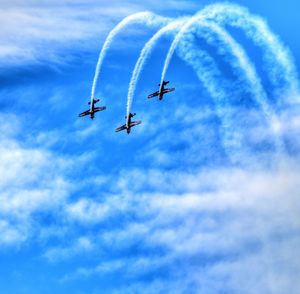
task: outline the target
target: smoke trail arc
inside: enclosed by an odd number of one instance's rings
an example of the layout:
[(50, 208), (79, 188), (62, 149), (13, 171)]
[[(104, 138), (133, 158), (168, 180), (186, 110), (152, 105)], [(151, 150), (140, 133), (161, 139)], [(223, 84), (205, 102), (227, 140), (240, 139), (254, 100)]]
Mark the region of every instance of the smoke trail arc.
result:
[[(267, 96), (264, 91), (261, 85), (261, 81), (257, 77), (255, 68), (250, 61), (242, 47), (236, 43), (233, 39), (225, 30), (221, 30), (219, 26), (217, 26), (211, 22), (206, 21), (207, 17), (209, 19), (210, 6), (209, 6), (192, 17), (182, 28), (178, 33), (175, 38), (169, 49), (165, 62), (161, 77), (161, 82), (163, 82), (170, 63), (174, 53), (178, 45), (182, 40), (185, 35), (196, 25), (201, 26), (210, 24), (210, 30), (215, 30), (219, 35), (223, 37), (225, 41), (224, 44), (230, 45), (232, 53), (236, 56), (239, 64), (238, 68), (239, 67), (243, 69), (245, 75), (251, 84), (252, 87), (255, 91), (255, 98), (257, 102), (260, 106), (265, 115), (269, 120), (271, 129), (275, 136), (274, 137), (278, 137), (280, 130), (280, 125), (279, 121), (274, 112), (270, 107), (267, 101)], [(281, 139), (276, 139), (275, 142), (278, 152), (283, 149), (283, 143)]]
[[(264, 62), (267, 68), (267, 72), (270, 78), (271, 83), (278, 92), (293, 93), (297, 93), (299, 88), (298, 75), (291, 55), (289, 51), (282, 43), (279, 38), (272, 33), (265, 22), (261, 17), (252, 15), (244, 8), (237, 5), (227, 4), (214, 4), (208, 6), (199, 12), (190, 20), (190, 24), (186, 24), (186, 27), (181, 30), (171, 46), (165, 64), (161, 80), (163, 80), (166, 74), (168, 67), (178, 43), (182, 37), (194, 23), (200, 20), (210, 20), (221, 25), (229, 25), (243, 30), (249, 39), (251, 39), (255, 45), (263, 49)], [(283, 90), (280, 86), (280, 80), (284, 82), (285, 86)]]
[(152, 27), (157, 28), (155, 27), (160, 27), (165, 25), (172, 20), (169, 18), (159, 16), (151, 12), (145, 11), (146, 12), (141, 12), (133, 14), (125, 18), (116, 26), (111, 30), (104, 43), (100, 52), (97, 63), (93, 80), (91, 92), (91, 103), (94, 98), (97, 84), (101, 72), (101, 68), (104, 60), (109, 49), (111, 44), (116, 36), (124, 29), (129, 25), (135, 23), (140, 23), (146, 26)]
[[(202, 67), (204, 72), (200, 75), (199, 79), (214, 99), (215, 105), (219, 108), (218, 112), (222, 127), (223, 133), (226, 138), (224, 139), (226, 152), (229, 153), (229, 149), (232, 150), (240, 149), (239, 139), (237, 141), (237, 132), (233, 135), (232, 127), (233, 123), (229, 122), (230, 118), (227, 114), (221, 111), (220, 100), (225, 101), (226, 93), (225, 91), (220, 89), (222, 82), (222, 75), (212, 57), (206, 52), (202, 51), (201, 55), (202, 59), (206, 61)], [(129, 114), (134, 95), (135, 87), (144, 66), (155, 45), (163, 35), (171, 32), (174, 33), (187, 21), (187, 19), (174, 22), (159, 30), (146, 44), (142, 50), (133, 72), (129, 87), (127, 105), (127, 115)], [(219, 31), (215, 30), (214, 34), (218, 34), (224, 39), (223, 42), (225, 42), (224, 36), (225, 32), (222, 35), (222, 27)], [(207, 39), (211, 37), (207, 35)], [(196, 47), (192, 50), (197, 50)], [(230, 148), (226, 147), (230, 145)], [(234, 41), (232, 41), (233, 45)]]
[(211, 56), (207, 51), (199, 49), (197, 42), (193, 34), (189, 34), (185, 43), (184, 44), (180, 44), (178, 53), (180, 58), (193, 68), (199, 80), (207, 91), (212, 99), (220, 125), (220, 131), (222, 135), (222, 142), (224, 150), (226, 154), (232, 162), (239, 162), (241, 158), (245, 158), (244, 153), (246, 148), (242, 145), (241, 131), (234, 122), (231, 114), (227, 111), (228, 107), (227, 103), (228, 99), (227, 82), (224, 78), (223, 74), (217, 64), (214, 57)]
[[(203, 28), (206, 27), (212, 32), (217, 35), (220, 40), (222, 45), (222, 49), (226, 48), (228, 53), (233, 57), (230, 61), (231, 66), (237, 71), (239, 76), (244, 76), (245, 80), (249, 85), (252, 92), (255, 100), (261, 108), (266, 118), (270, 123), (271, 131), (277, 136), (274, 136), (276, 148), (276, 150), (280, 153), (284, 151), (284, 145), (281, 136), (276, 128), (280, 125), (279, 120), (275, 113), (268, 103), (268, 98), (266, 93), (259, 78), (255, 67), (244, 50), (239, 43), (235, 41), (229, 33), (218, 25), (212, 22), (206, 22), (202, 22), (198, 23), (197, 28), (198, 28), (197, 32), (202, 31)], [(209, 40), (212, 38), (206, 38)]]
[[(230, 4), (214, 4), (206, 7), (183, 23), (181, 19), (176, 20), (159, 16), (149, 12), (142, 12), (131, 15), (122, 20), (109, 34), (100, 52), (92, 87), (91, 100), (94, 98), (96, 86), (101, 72), (101, 68), (107, 52), (116, 36), (126, 27), (130, 24), (138, 23), (150, 27), (160, 29), (146, 44), (140, 54), (133, 71), (128, 90), (126, 110), (127, 116), (130, 111), (137, 83), (144, 67), (154, 47), (163, 35), (177, 31), (166, 57), (161, 77), (161, 84), (165, 78), (169, 65), (176, 49), (180, 52), (180, 56), (195, 70), (198, 77), (215, 101), (225, 136), (225, 141), (228, 149), (238, 147), (240, 143), (239, 135), (230, 131), (232, 124), (230, 116), (222, 112), (221, 106), (228, 98), (228, 93), (226, 87), (230, 85), (221, 82), (224, 77), (211, 56), (204, 50), (199, 50), (191, 35), (193, 33), (201, 34), (207, 42), (211, 42), (215, 37), (230, 55), (229, 62), (240, 80), (247, 81), (242, 85), (246, 89), (251, 89), (253, 97), (261, 109), (272, 130), (275, 140), (276, 150), (280, 153), (285, 149), (280, 132), (280, 122), (273, 109), (268, 102), (268, 97), (265, 92), (255, 67), (250, 60), (242, 46), (234, 40), (232, 36), (225, 30), (224, 26), (229, 26), (241, 29), (250, 40), (258, 47), (262, 49), (264, 69), (268, 69), (268, 76), (275, 90), (284, 94), (296, 92), (299, 88), (297, 73), (293, 60), (289, 51), (281, 42), (279, 38), (271, 32), (268, 26), (261, 17), (250, 14), (246, 8)], [(197, 60), (193, 65), (191, 56)]]
[[(257, 100), (261, 99), (261, 104), (266, 113), (271, 113), (267, 103), (263, 103), (264, 99), (266, 100), (266, 95), (254, 68), (243, 49), (225, 30), (218, 25), (211, 22), (198, 21), (197, 24), (198, 32), (207, 40), (212, 40), (212, 35), (216, 35), (221, 42), (222, 48), (226, 48), (229, 53), (234, 57), (231, 61), (231, 65), (237, 69), (243, 76), (246, 71), (245, 77), (247, 81), (250, 81), (251, 87)], [(147, 42), (142, 51), (136, 64), (129, 86), (127, 105), (127, 115), (129, 114), (133, 98), (136, 85), (142, 70), (154, 46), (162, 35), (177, 30), (179, 25), (182, 26), (183, 22), (181, 21), (172, 23), (161, 29)], [(198, 76), (202, 75), (200, 80), (214, 99), (217, 106), (221, 99), (225, 101), (226, 94), (223, 92), (216, 92), (217, 87), (220, 87), (222, 78), (221, 74), (216, 65), (212, 65), (212, 61), (209, 61), (210, 66), (201, 66), (200, 75), (199, 73), (199, 69), (195, 68)], [(232, 127), (233, 123), (229, 118), (229, 116), (224, 114), (223, 111), (221, 119), (224, 133), (229, 133), (229, 131)], [(225, 135), (227, 144), (233, 148), (233, 141), (236, 145), (240, 145), (236, 139), (231, 140), (227, 139), (233, 136)], [(275, 142), (277, 149), (282, 149), (282, 142), (276, 139)], [(202, 52), (202, 57), (204, 60), (208, 60), (207, 53)], [(204, 70), (206, 72), (212, 72), (207, 79), (207, 75), (203, 75)], [(208, 35), (204, 35), (204, 31), (208, 31)], [(216, 85), (215, 82), (216, 78), (218, 80)], [(221, 117), (221, 110), (218, 111)], [(275, 122), (275, 117), (271, 119)], [(239, 136), (235, 135), (234, 137), (236, 138)]]
[[(273, 33), (264, 19), (260, 16), (251, 14), (247, 8), (234, 4), (218, 3), (210, 5), (203, 9), (201, 13), (205, 14), (207, 19), (209, 19), (221, 25), (229, 25), (243, 30), (247, 37), (257, 46), (262, 48), (266, 70), (275, 89), (284, 90), (288, 93), (294, 93), (299, 91), (299, 82), (298, 75), (292, 55), (290, 51), (282, 42), (279, 37)], [(279, 82), (281, 80), (285, 83), (285, 88), (281, 89)]]
[(155, 46), (160, 39), (167, 34), (174, 31), (178, 30), (180, 26), (184, 24), (187, 20), (188, 19), (182, 19), (170, 23), (162, 28), (154, 34), (152, 38), (147, 42), (143, 48), (135, 65), (131, 78), (129, 85), (128, 93), (127, 98), (127, 108), (126, 112), (128, 117), (130, 112), (133, 99), (135, 93), (136, 85), (138, 82), (142, 71)]

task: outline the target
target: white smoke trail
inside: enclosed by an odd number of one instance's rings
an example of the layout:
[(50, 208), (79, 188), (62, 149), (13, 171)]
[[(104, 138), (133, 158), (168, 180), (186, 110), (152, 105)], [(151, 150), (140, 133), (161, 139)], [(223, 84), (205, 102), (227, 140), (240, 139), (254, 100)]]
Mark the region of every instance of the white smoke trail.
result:
[[(199, 78), (215, 101), (216, 107), (220, 106), (218, 113), (220, 114), (220, 119), (222, 122), (222, 128), (226, 138), (225, 139), (226, 143), (224, 147), (227, 149), (235, 150), (240, 147), (240, 140), (238, 135), (232, 131), (232, 122), (229, 122), (229, 116), (220, 110), (221, 108), (220, 101), (216, 101), (216, 100), (222, 96), (225, 102), (226, 93), (220, 89), (222, 77), (221, 73), (211, 57), (206, 52), (202, 51), (201, 55), (202, 59), (207, 61), (202, 72), (209, 73), (209, 74), (198, 74)], [(133, 72), (129, 87), (127, 105), (127, 116), (129, 114), (137, 81), (144, 66), (155, 45), (163, 35), (172, 31), (178, 30), (179, 26), (182, 26), (188, 19), (184, 19), (176, 22), (175, 21), (160, 30), (148, 41), (142, 50)], [(238, 44), (232, 39), (228, 40), (226, 33), (221, 27), (217, 29), (217, 25), (202, 23), (203, 27), (209, 28), (223, 40), (222, 43), (229, 42), (229, 45), (229, 47), (238, 48)], [(207, 35), (207, 39), (211, 38)], [(225, 147), (230, 146), (230, 148)], [(235, 148), (232, 146), (235, 145)]]
[[(200, 55), (201, 53), (201, 60), (204, 61), (203, 70), (206, 74), (198, 74), (199, 79), (204, 85), (210, 94), (215, 98), (215, 102), (219, 116), (221, 121), (222, 133), (224, 137), (224, 146), (228, 155), (232, 158), (232, 154), (240, 153), (241, 144), (240, 143), (240, 137), (238, 132), (232, 130), (232, 122), (229, 122), (230, 119), (227, 113), (222, 110), (222, 106), (220, 102), (217, 98), (223, 97), (224, 102), (227, 95), (224, 90), (225, 86), (222, 87), (222, 75), (212, 57), (204, 51), (197, 50)], [(127, 115), (129, 115), (137, 83), (141, 73), (153, 49), (161, 37), (171, 32), (176, 32), (184, 23), (188, 21), (187, 19), (180, 19), (182, 20), (175, 21), (167, 25), (158, 31), (145, 45), (141, 52), (134, 69), (129, 86), (127, 104)], [(197, 49), (193, 48), (193, 52)], [(219, 31), (222, 31), (221, 27)], [(238, 148), (239, 152), (236, 152)]]
[[(242, 68), (246, 77), (250, 82), (255, 94), (255, 98), (261, 107), (262, 110), (267, 119), (269, 119), (270, 125), (274, 134), (275, 142), (278, 152), (284, 148), (281, 139), (275, 139), (278, 137), (280, 130), (280, 124), (275, 114), (268, 104), (266, 95), (261, 85), (261, 81), (257, 77), (256, 71), (254, 67), (251, 63), (243, 49), (233, 40), (231, 36), (219, 27), (210, 23), (210, 28), (210, 29), (215, 31), (223, 40), (223, 44), (229, 46), (233, 55), (237, 58), (238, 63), (238, 67)], [(215, 6), (212, 5), (201, 11), (189, 20), (183, 27), (176, 36), (168, 52), (162, 73), (161, 79), (161, 83), (163, 82), (171, 60), (178, 45), (186, 33), (187, 34), (191, 29), (191, 28), (197, 24), (201, 26), (209, 24), (208, 22), (204, 23), (206, 19), (210, 19), (212, 15), (217, 15), (215, 12)], [(220, 9), (218, 11), (224, 18), (224, 13), (227, 13), (227, 5), (222, 12), (219, 7), (223, 7), (222, 4), (216, 7)], [(241, 28), (245, 29), (247, 28), (243, 27)], [(291, 85), (290, 90), (292, 90)], [(274, 59), (273, 63), (275, 63)]]
[(201, 21), (203, 22), (198, 23), (198, 34), (205, 27), (218, 36), (221, 41), (222, 49), (227, 48), (227, 50), (235, 58), (231, 59), (231, 64), (237, 71), (238, 69), (239, 74), (244, 75), (246, 79), (249, 84), (255, 99), (260, 106), (267, 119), (270, 123), (271, 131), (277, 135), (279, 135), (274, 137), (277, 151), (280, 153), (282, 152), (284, 148), (280, 133), (277, 128), (280, 124), (279, 120), (270, 106), (268, 100), (266, 93), (258, 76), (254, 65), (252, 64), (243, 48), (235, 41), (229, 33), (216, 24), (211, 22), (205, 22)]
[(237, 5), (227, 4), (214, 4), (208, 6), (191, 18), (190, 22), (186, 24), (178, 34), (170, 48), (167, 56), (162, 74), (161, 81), (163, 81), (175, 50), (184, 34), (188, 31), (191, 26), (198, 21), (206, 19), (225, 25), (230, 25), (242, 29), (246, 34), (255, 44), (263, 49), (264, 59), (267, 66), (267, 70), (274, 88), (280, 88), (280, 80), (283, 80), (286, 85), (284, 91), (292, 93), (297, 93), (299, 88), (297, 72), (289, 50), (282, 44), (278, 37), (272, 33), (263, 19), (257, 16), (251, 15), (248, 10)]
[[(212, 39), (212, 34), (216, 35), (221, 40), (222, 48), (226, 48), (229, 53), (236, 57), (237, 61), (232, 60), (231, 64), (238, 70), (243, 73), (246, 72), (246, 79), (249, 80), (255, 96), (257, 100), (261, 100), (262, 107), (266, 113), (272, 113), (266, 102), (266, 95), (257, 76), (255, 69), (249, 60), (246, 54), (239, 44), (223, 29), (214, 23), (201, 21), (202, 22), (197, 22), (198, 33), (203, 34), (205, 30), (208, 31), (208, 35), (202, 35), (208, 40)], [(127, 105), (127, 115), (129, 115), (130, 110), (133, 99), (135, 88), (141, 72), (153, 48), (159, 39), (161, 37), (168, 32), (178, 30), (178, 26), (182, 26), (186, 19), (180, 21), (174, 22), (159, 30), (146, 44), (143, 49), (135, 66), (129, 86)], [(225, 92), (220, 92), (221, 78), (222, 80), (221, 74), (215, 64), (214, 66), (210, 60), (210, 66), (202, 67), (201, 74), (199, 74), (199, 70), (195, 69), (199, 78), (214, 99), (217, 106), (220, 101), (215, 101), (222, 96), (222, 100), (225, 100)], [(232, 150), (234, 144), (240, 146), (240, 139), (236, 140), (239, 136), (236, 134), (232, 135), (232, 123), (228, 115), (223, 110), (221, 119), (223, 132), (226, 138), (225, 140), (227, 145), (230, 145), (230, 149)], [(275, 140), (277, 149), (281, 149), (282, 142), (279, 140)], [(202, 51), (202, 58), (205, 60), (211, 59)], [(204, 71), (212, 73), (208, 76), (203, 74)], [(217, 111), (221, 116), (221, 108)], [(218, 75), (217, 82), (216, 84), (215, 81)], [(275, 122), (275, 117), (271, 119)], [(236, 145), (234, 149), (238, 149)], [(219, 88), (218, 92), (215, 91)]]
[(160, 27), (165, 25), (172, 20), (171, 19), (159, 16), (151, 12), (145, 11), (147, 12), (142, 12), (136, 13), (125, 18), (110, 32), (106, 39), (99, 55), (98, 61), (97, 63), (94, 77), (91, 92), (91, 103), (94, 98), (97, 82), (99, 78), (103, 61), (110, 46), (116, 36), (126, 27), (130, 24), (135, 23), (140, 23), (150, 27)]
[(155, 46), (161, 37), (173, 31), (178, 30), (181, 25), (186, 21), (188, 20), (184, 19), (180, 19), (180, 20), (172, 22), (162, 28), (157, 32), (155, 33), (151, 39), (147, 42), (142, 50), (136, 63), (133, 71), (129, 85), (129, 88), (127, 98), (127, 116), (129, 115), (134, 95), (136, 87), (136, 83), (137, 84), (141, 73), (145, 65)]
[[(281, 91), (282, 90), (292, 93), (298, 92), (299, 88), (299, 81), (297, 72), (293, 58), (290, 51), (270, 29), (264, 19), (256, 15), (252, 15), (246, 8), (237, 5), (221, 3), (219, 4), (214, 4), (206, 7), (202, 12), (209, 19), (220, 24), (233, 26), (243, 30), (247, 37), (252, 40), (254, 44), (262, 48), (264, 59), (267, 66), (266, 70), (270, 77), (272, 84)], [(284, 89), (280, 89), (280, 81), (283, 81), (285, 85)]]
[(220, 125), (224, 150), (226, 154), (230, 158), (232, 162), (240, 162), (245, 158), (249, 157), (244, 155), (245, 148), (242, 144), (241, 132), (232, 120), (232, 116), (228, 110), (227, 99), (228, 95), (227, 88), (227, 82), (224, 78), (222, 73), (219, 69), (213, 57), (204, 50), (198, 48), (193, 34), (185, 35), (185, 42), (181, 43), (178, 49), (179, 56), (193, 68), (198, 78), (213, 99), (216, 110), (216, 113), (220, 121)]

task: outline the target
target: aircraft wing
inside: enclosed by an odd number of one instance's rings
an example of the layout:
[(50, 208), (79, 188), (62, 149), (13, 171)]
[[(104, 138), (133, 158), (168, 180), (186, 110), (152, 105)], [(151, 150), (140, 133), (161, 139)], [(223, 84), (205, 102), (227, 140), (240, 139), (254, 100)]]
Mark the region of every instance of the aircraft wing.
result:
[(106, 106), (102, 106), (104, 107), (95, 107), (94, 112), (97, 112), (102, 111), (106, 109)]
[(143, 122), (141, 120), (137, 120), (139, 121), (131, 122), (130, 127), (132, 127), (140, 124)]
[(88, 111), (85, 111), (79, 114), (79, 117), (84, 117), (82, 116), (90, 115), (90, 110), (86, 110)]
[(165, 89), (164, 92), (164, 94), (167, 93), (171, 92), (175, 90), (175, 88), (168, 88), (170, 89)]
[(115, 132), (119, 132), (126, 129), (126, 125), (122, 125), (122, 126), (117, 128), (115, 131)]
[(149, 95), (148, 94), (148, 99), (155, 97), (159, 95), (159, 91), (153, 93)]

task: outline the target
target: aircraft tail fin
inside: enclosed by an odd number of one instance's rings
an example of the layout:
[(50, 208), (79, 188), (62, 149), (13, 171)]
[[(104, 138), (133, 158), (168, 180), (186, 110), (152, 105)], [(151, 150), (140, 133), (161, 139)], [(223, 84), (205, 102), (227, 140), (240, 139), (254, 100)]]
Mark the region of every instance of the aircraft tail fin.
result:
[[(101, 100), (99, 99), (93, 99), (94, 104), (95, 104)], [(90, 102), (89, 100), (88, 105), (91, 105), (91, 101)]]

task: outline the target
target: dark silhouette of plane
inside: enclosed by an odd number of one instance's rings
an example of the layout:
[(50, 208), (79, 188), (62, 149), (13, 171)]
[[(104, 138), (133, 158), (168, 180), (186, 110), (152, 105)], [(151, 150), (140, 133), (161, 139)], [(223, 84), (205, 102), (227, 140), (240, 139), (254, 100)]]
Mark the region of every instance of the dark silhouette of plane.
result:
[(79, 117), (81, 117), (85, 116), (90, 115), (90, 118), (93, 119), (94, 119), (95, 113), (101, 111), (105, 110), (106, 108), (106, 106), (100, 107), (95, 107), (95, 104), (101, 100), (97, 99), (93, 99), (92, 102), (93, 103), (89, 102), (88, 101), (88, 105), (90, 105), (90, 109), (79, 114)]
[(126, 123), (120, 127), (119, 127), (114, 131), (118, 132), (124, 130), (126, 130), (128, 135), (130, 132), (132, 127), (138, 125), (142, 123), (142, 121), (141, 120), (135, 121), (130, 120), (137, 114), (135, 113), (130, 113), (128, 117), (127, 116), (125, 117), (126, 121)]
[(160, 91), (157, 91), (149, 95), (148, 98), (149, 99), (157, 96), (158, 98), (159, 96), (159, 100), (162, 100), (163, 99), (163, 95), (167, 93), (171, 92), (175, 90), (175, 88), (165, 88), (166, 85), (169, 84), (169, 81), (163, 81), (163, 83), (158, 85), (160, 87), (159, 90)]

